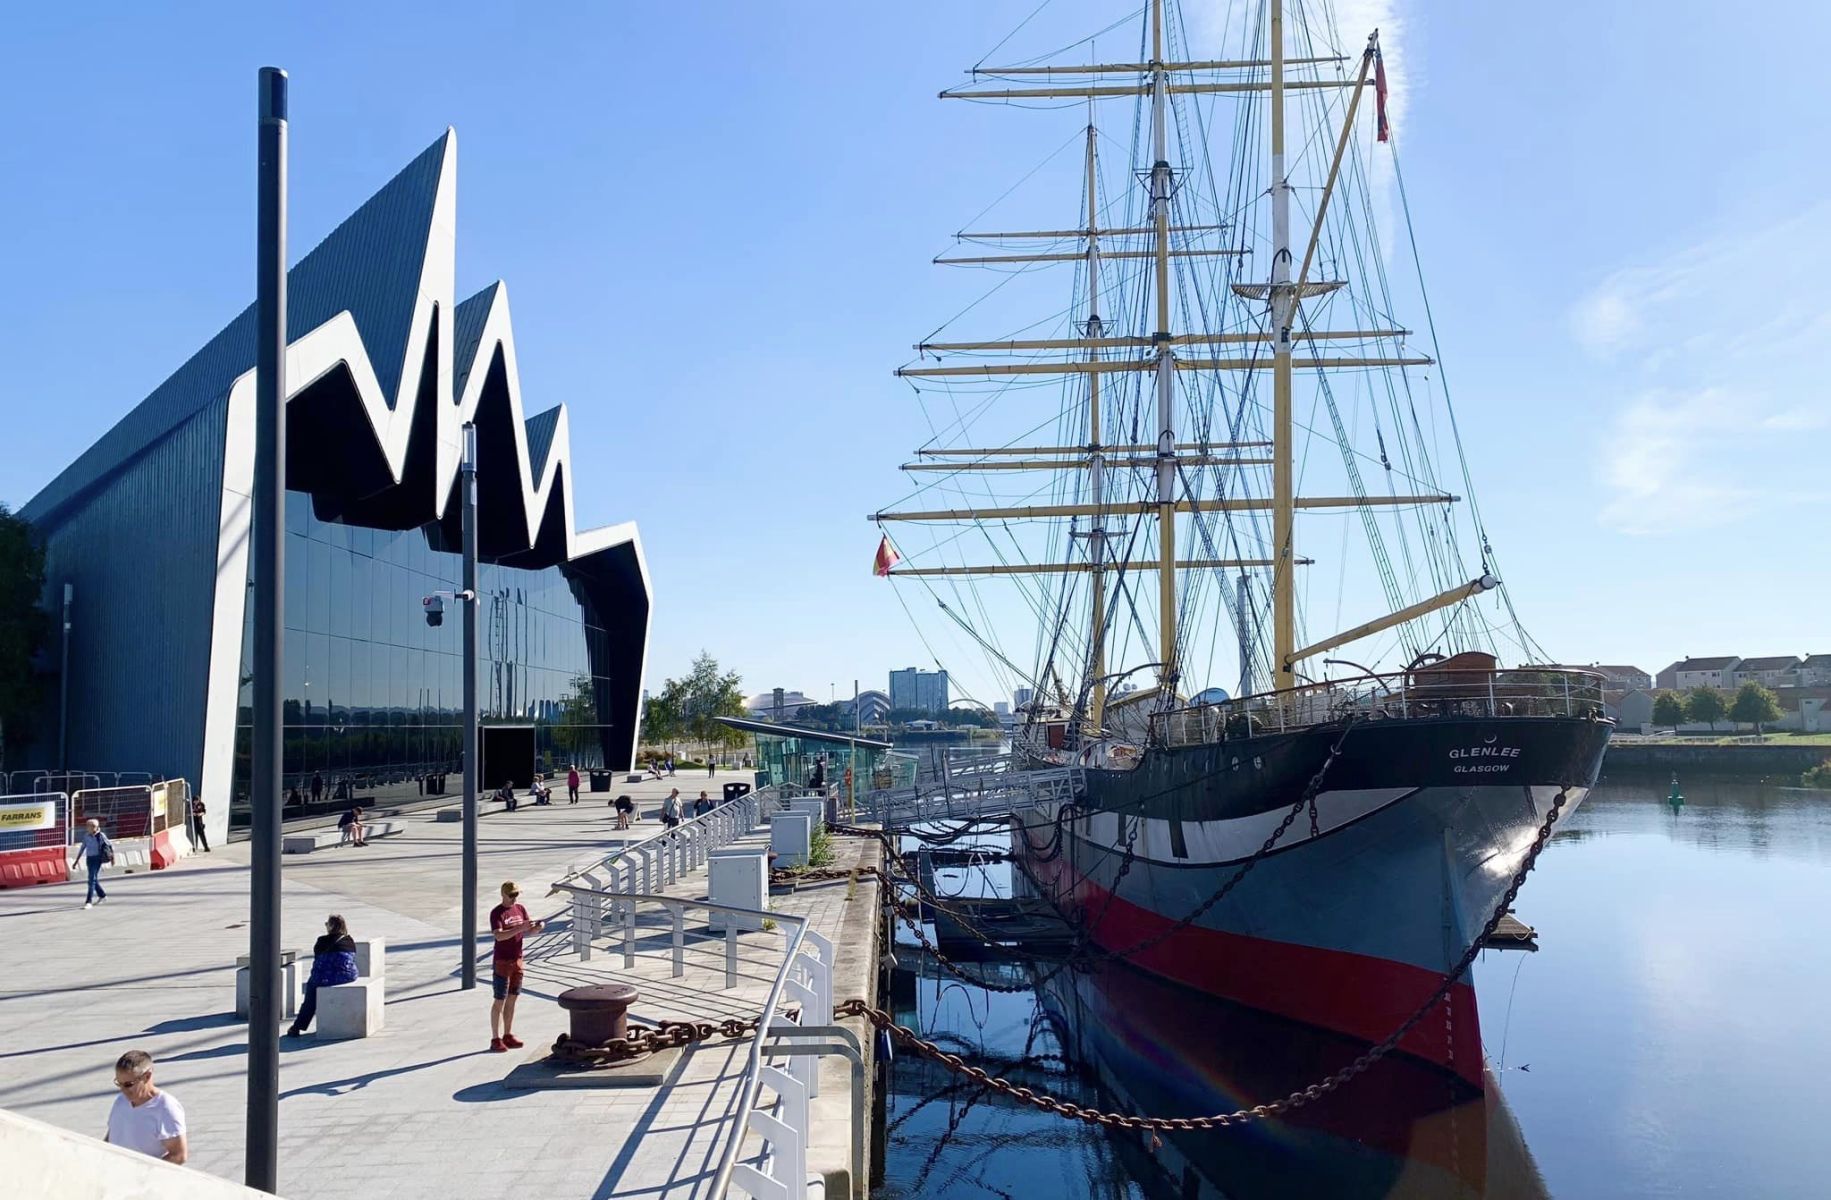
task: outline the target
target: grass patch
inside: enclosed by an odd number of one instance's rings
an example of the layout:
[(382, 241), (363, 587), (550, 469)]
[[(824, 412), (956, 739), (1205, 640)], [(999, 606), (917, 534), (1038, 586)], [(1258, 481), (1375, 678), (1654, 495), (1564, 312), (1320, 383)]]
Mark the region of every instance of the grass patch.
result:
[(823, 823), (814, 827), (810, 840), (810, 853), (809, 866), (815, 868), (829, 866), (835, 862), (837, 857), (836, 844), (832, 834)]

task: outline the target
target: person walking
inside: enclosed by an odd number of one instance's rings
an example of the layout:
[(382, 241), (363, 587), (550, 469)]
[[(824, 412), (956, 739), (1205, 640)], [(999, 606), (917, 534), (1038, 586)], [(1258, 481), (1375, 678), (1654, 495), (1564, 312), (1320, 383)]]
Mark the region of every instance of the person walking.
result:
[(716, 760), (710, 753), (708, 756), (707, 768), (708, 778), (714, 777), (716, 772)]
[(676, 763), (674, 758), (670, 755), (667, 760), (666, 769), (668, 777), (674, 777), (676, 772)]
[(118, 1092), (110, 1111), (104, 1140), (111, 1144), (148, 1155), (176, 1165), (183, 1165), (189, 1156), (184, 1109), (176, 1097), (156, 1087), (153, 1081), (153, 1057), (145, 1051), (133, 1050), (122, 1054), (115, 1064), (115, 1082)]
[(333, 914), (326, 919), (326, 933), (318, 938), (314, 946), (311, 972), (304, 986), (304, 996), (296, 1017), (286, 1034), (290, 1037), (300, 1037), (311, 1025), (316, 1013), (318, 988), (351, 983), (359, 977), (355, 943), (342, 916)]
[(706, 790), (702, 790), (698, 798), (694, 803), (693, 809), (695, 817), (702, 816), (712, 811), (714, 804)]
[(86, 823), (86, 827), (78, 842), (78, 857), (86, 863), (88, 884), (84, 909), (89, 908), (104, 901), (107, 895), (99, 880), (102, 866), (114, 863), (115, 853), (113, 843), (103, 831), (98, 820), (91, 817)]
[(545, 928), (545, 921), (530, 921), (527, 911), (518, 901), (520, 890), (515, 881), (506, 881), (500, 887), (502, 902), (489, 913), (490, 928), (494, 937), (490, 1051), (499, 1052), (520, 1048), (525, 1044), (513, 1035), (512, 1028), (516, 1004), (523, 982), (523, 939), (527, 933), (539, 933)]
[(194, 839), (198, 847), (204, 852), (208, 853), (212, 850), (208, 843), (205, 819), (206, 807), (200, 797), (193, 797), (190, 802), (189, 811), (194, 827)]
[(569, 804), (578, 804), (581, 779), (575, 763), (569, 766), (567, 777), (567, 784)]
[(668, 797), (664, 799), (661, 811), (662, 818), (666, 826), (671, 829), (677, 827), (682, 819), (683, 807), (679, 794), (679, 788), (670, 790)]
[(321, 773), (314, 772), (311, 781), (311, 792), (313, 804), (319, 802), (322, 798), (324, 783)]

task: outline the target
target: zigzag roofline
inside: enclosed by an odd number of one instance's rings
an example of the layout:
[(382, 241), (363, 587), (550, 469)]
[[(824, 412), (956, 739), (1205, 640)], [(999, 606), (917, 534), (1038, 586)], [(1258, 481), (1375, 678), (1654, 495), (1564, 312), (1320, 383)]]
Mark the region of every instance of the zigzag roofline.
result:
[[(394, 485), (404, 481), (427, 369), (428, 337), (433, 339), (434, 466), (430, 496), (410, 498), (433, 519), (444, 517), (458, 473), (462, 424), (477, 418), (484, 405), (492, 360), (500, 354), (525, 528), (507, 554), (539, 546), (554, 487), (560, 490), (566, 562), (624, 544), (633, 547), (645, 590), (649, 582), (635, 524), (625, 523), (583, 531), (576, 528), (572, 492), (563, 482), (571, 472), (569, 420), (564, 404), (535, 416), (540, 427), (532, 449), (520, 385), (506, 286), (498, 280), (460, 304), (455, 303), (456, 131), (449, 129), (288, 273), (290, 283), (305, 277), (316, 308), (334, 307), (334, 315), (290, 339), (285, 362), (288, 405), (332, 372), (344, 370)], [(52, 518), (106, 478), (112, 468), (146, 450), (223, 392), (209, 382), (239, 348), (240, 327), (251, 315), (246, 311), (112, 430), (106, 438), (31, 501), (24, 512), (35, 519)], [(417, 258), (419, 266), (411, 297), (365, 294), (374, 280), (361, 272), (379, 242), (396, 252), (395, 265)], [(228, 388), (230, 414), (251, 413), (254, 381), (251, 344)], [(405, 322), (364, 331), (354, 313), (407, 309)], [(190, 396), (163, 395), (188, 381), (187, 373), (200, 375)], [(455, 346), (454, 332), (461, 312), (465, 346)], [(397, 382), (391, 397), (381, 378), (383, 371)], [(415, 227), (401, 230), (402, 209)]]

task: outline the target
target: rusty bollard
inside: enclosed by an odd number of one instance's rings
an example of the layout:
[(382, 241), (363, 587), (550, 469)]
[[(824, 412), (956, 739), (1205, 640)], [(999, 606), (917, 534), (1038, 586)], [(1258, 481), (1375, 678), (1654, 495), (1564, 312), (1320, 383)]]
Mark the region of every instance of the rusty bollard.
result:
[(612, 1040), (625, 1037), (628, 1031), (627, 1010), (638, 998), (637, 988), (627, 984), (602, 984), (569, 989), (558, 996), (559, 1005), (570, 1013), (570, 1036), (575, 1041), (590, 1046), (600, 1046)]

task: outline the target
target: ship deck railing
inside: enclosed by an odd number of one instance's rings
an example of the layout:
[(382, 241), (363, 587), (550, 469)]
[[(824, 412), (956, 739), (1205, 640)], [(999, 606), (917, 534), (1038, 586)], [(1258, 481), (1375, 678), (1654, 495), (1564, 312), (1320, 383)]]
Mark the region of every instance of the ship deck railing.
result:
[(1328, 681), (1222, 702), (1176, 708), (1151, 716), (1152, 740), (1159, 745), (1180, 746), (1207, 744), (1350, 722), (1444, 718), (1603, 718), (1603, 676), (1590, 671), (1524, 667), (1504, 670), (1450, 670), (1430, 668)]

